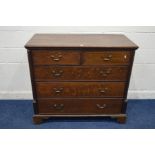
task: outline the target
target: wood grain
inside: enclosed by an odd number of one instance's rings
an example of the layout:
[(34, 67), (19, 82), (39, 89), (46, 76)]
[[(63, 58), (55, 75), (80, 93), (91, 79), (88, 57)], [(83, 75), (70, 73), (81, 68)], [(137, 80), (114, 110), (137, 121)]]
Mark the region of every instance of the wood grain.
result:
[(99, 80), (100, 81), (126, 81), (128, 71), (128, 67), (126, 66), (36, 66), (35, 65), (34, 70), (35, 81), (89, 81), (95, 81)]
[(83, 53), (83, 65), (112, 65), (110, 64), (115, 65), (125, 65), (129, 64), (130, 56), (130, 52), (123, 52), (125, 51), (119, 52), (121, 51), (113, 52), (114, 51), (108, 52), (98, 52), (96, 49), (96, 52), (87, 52)]
[(121, 113), (122, 103), (123, 105), (123, 100), (121, 99), (47, 99), (43, 100), (38, 100), (38, 108), (39, 114), (60, 114), (58, 115), (65, 114), (99, 114), (117, 114)]
[(80, 116), (109, 116), (117, 118), (117, 121), (121, 123), (125, 123), (126, 115), (127, 100), (126, 100), (130, 77), (135, 51), (138, 47), (123, 35), (55, 35), (51, 34), (43, 35), (37, 34), (26, 44), (26, 48), (30, 50), (29, 59), (31, 74), (31, 78), (34, 94), (34, 103), (35, 114), (33, 118), (34, 123), (41, 123), (42, 120), (52, 116)]
[(82, 48), (87, 47), (94, 48), (92, 47), (107, 48), (121, 48), (136, 49), (139, 47), (125, 36), (124, 35), (104, 34), (35, 34), (31, 39), (25, 46), (28, 49), (37, 48), (37, 47), (41, 48), (58, 47), (84, 47)]
[(32, 57), (34, 65), (76, 65), (80, 64), (80, 56), (79, 52), (78, 52), (75, 50), (38, 50), (36, 53), (33, 49), (32, 53)]
[(36, 82), (36, 86), (37, 96), (39, 98), (62, 97), (101, 97), (123, 97), (124, 92), (125, 84), (124, 82)]

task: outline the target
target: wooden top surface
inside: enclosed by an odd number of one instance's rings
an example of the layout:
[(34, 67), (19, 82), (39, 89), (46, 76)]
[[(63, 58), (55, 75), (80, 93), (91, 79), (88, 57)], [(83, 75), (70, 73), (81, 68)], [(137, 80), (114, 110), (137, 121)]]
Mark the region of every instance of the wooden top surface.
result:
[(84, 48), (88, 47), (101, 48), (122, 48), (133, 49), (137, 49), (138, 47), (137, 45), (130, 40), (125, 36), (124, 35), (112, 34), (35, 34), (27, 43), (25, 46), (27, 49), (36, 48), (40, 48), (59, 47), (80, 47)]

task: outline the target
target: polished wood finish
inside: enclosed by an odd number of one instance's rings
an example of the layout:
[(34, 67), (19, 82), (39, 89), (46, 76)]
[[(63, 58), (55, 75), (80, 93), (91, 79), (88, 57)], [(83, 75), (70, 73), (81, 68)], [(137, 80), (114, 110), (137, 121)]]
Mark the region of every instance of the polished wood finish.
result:
[(36, 85), (36, 89), (37, 97), (40, 98), (60, 97), (100, 97), (123, 97), (124, 92), (125, 88), (125, 83), (123, 82), (37, 82)]
[(34, 78), (35, 80), (34, 75), (33, 68), (32, 64), (33, 64), (31, 53), (28, 49), (27, 51), (28, 58), (29, 64), (30, 73), (32, 88), (33, 102), (33, 109), (35, 114), (39, 113), (38, 112), (37, 110), (37, 106), (36, 99), (37, 101), (36, 93), (35, 84), (34, 80), (35, 82)]
[(56, 64), (63, 65), (76, 65), (80, 64), (80, 55), (78, 51), (77, 53), (75, 49), (74, 53), (72, 50), (44, 50), (37, 51), (36, 53), (35, 49), (33, 52), (32, 50), (32, 57), (34, 65), (36, 64), (37, 65), (53, 65), (51, 64), (56, 65)]
[(38, 100), (38, 110), (39, 114), (75, 114), (80, 115), (85, 114), (89, 115), (90, 114), (116, 114), (121, 113), (122, 103), (123, 105), (123, 99), (89, 99), (84, 98), (82, 99), (63, 99), (57, 98), (59, 99), (46, 99)]
[(115, 65), (125, 65), (129, 64), (130, 56), (130, 52), (126, 52), (122, 51), (123, 52), (118, 51), (114, 52), (104, 52), (104, 49), (103, 52), (87, 52), (83, 53), (83, 64), (86, 65), (112, 65), (110, 64)]
[(63, 48), (67, 47), (72, 48), (80, 48), (78, 47), (87, 48), (85, 47), (92, 48), (102, 48), (106, 49), (108, 48), (123, 49), (121, 48), (128, 49), (132, 49), (134, 50), (138, 48), (139, 47), (135, 44), (125, 36), (124, 35), (112, 34), (35, 34), (31, 39), (25, 46), (27, 49), (42, 48), (49, 48), (58, 47)]
[(134, 56), (135, 50), (139, 47), (123, 35), (80, 35), (76, 34), (72, 35), (60, 34), (36, 34), (32, 38), (25, 46), (28, 50), (28, 54), (30, 71), (33, 94), (34, 102), (33, 100), (34, 110), (33, 122), (36, 124), (42, 123), (42, 121), (51, 117), (111, 117), (116, 119), (120, 123), (125, 123), (126, 120), (127, 94)]
[(117, 81), (126, 81), (128, 73), (128, 66), (87, 66), (35, 66), (34, 68), (34, 72), (35, 80), (38, 81), (71, 81), (69, 80), (76, 81)]

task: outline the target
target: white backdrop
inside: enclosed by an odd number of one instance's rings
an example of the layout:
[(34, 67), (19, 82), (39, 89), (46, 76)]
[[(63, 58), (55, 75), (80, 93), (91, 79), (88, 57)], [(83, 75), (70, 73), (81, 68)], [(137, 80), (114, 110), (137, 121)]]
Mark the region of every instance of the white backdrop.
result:
[(26, 51), (24, 48), (25, 43), (31, 38), (34, 33), (119, 33), (124, 34), (133, 41), (140, 47), (137, 51), (135, 57), (131, 80), (129, 90), (128, 98), (141, 99), (146, 99), (155, 98), (155, 27), (20, 27), (14, 26), (16, 27), (0, 27), (0, 99), (31, 99), (32, 97), (31, 85), (30, 80), (28, 64)]

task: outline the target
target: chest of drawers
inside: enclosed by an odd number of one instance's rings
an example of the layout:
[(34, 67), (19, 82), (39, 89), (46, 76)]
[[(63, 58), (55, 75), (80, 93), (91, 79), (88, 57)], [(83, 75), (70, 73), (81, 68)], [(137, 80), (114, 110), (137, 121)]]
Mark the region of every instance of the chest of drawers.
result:
[(30, 70), (33, 95), (34, 114), (33, 119), (34, 123), (40, 123), (45, 119), (52, 117), (108, 117), (116, 118), (117, 121), (121, 123), (125, 123), (126, 119), (127, 94), (134, 56), (135, 51), (138, 47), (124, 35), (92, 34), (35, 34), (25, 46), (27, 50)]

